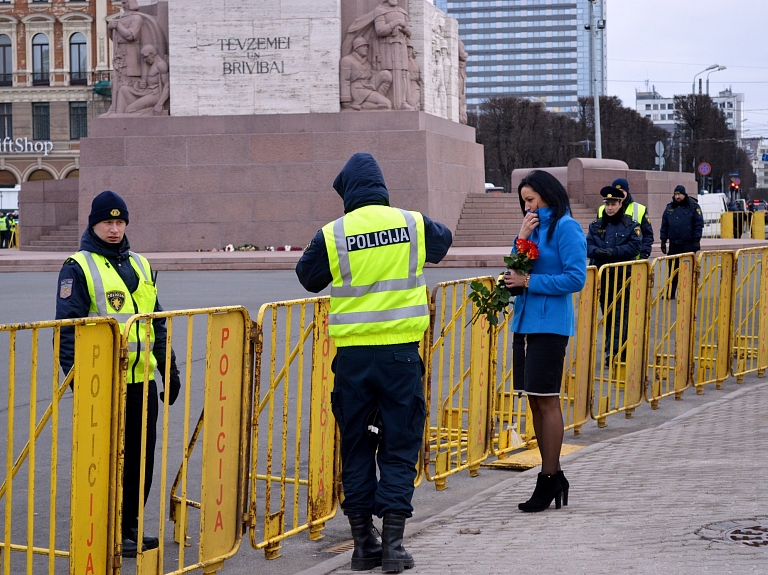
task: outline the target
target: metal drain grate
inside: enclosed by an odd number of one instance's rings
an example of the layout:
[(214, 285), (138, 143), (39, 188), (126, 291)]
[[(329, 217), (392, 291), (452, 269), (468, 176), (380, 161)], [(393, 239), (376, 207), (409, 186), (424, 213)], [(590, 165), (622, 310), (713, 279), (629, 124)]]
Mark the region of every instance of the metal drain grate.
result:
[(751, 547), (764, 548), (768, 549), (768, 517), (756, 517), (756, 518), (737, 520), (725, 521), (707, 525), (698, 530), (697, 533), (703, 538), (716, 542), (745, 545)]
[(768, 547), (768, 524), (757, 523), (753, 525), (727, 530), (723, 535), (725, 540), (755, 547)]
[(354, 547), (354, 540), (348, 540), (350, 541), (345, 541), (332, 546), (325, 549), (321, 552), (336, 554), (340, 554), (353, 549)]

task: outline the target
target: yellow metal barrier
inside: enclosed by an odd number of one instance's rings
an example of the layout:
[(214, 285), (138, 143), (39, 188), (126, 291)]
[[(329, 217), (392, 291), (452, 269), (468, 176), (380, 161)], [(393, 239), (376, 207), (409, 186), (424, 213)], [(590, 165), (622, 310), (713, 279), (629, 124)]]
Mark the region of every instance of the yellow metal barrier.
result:
[[(254, 408), (252, 420), (252, 444), (249, 524), (251, 528), (250, 541), (255, 550), (263, 548), (268, 559), (279, 558), (280, 541), (308, 529), (310, 540), (321, 539), (325, 523), (335, 515), (338, 502), (339, 468), (336, 457), (337, 435), (330, 400), (333, 383), (331, 365), (336, 349), (326, 329), (330, 298), (322, 297), (262, 305), (257, 320), (256, 378)], [(259, 510), (263, 510), (263, 528), (259, 529)]]
[(752, 239), (765, 240), (766, 238), (765, 227), (765, 213), (762, 211), (757, 211), (752, 213), (750, 220), (751, 220), (751, 231), (750, 229)]
[(768, 248), (751, 248), (736, 251), (736, 268), (737, 272), (733, 303), (734, 311), (734, 330), (733, 351), (735, 362), (733, 373), (738, 383), (742, 383), (747, 373), (757, 372), (758, 376), (762, 378), (768, 364), (768, 350), (766, 342), (768, 335)]
[(694, 383), (698, 395), (704, 393), (704, 386), (714, 382), (719, 390), (731, 371), (733, 300), (735, 284), (735, 253), (730, 251), (708, 251), (698, 254), (697, 273), (697, 284), (693, 343), (695, 352), (696, 372)]
[(745, 233), (747, 237), (753, 237), (752, 225), (753, 219), (750, 214), (740, 211), (734, 212), (725, 212), (719, 215), (719, 223), (716, 223), (716, 214), (703, 213), (705, 224), (703, 230), (703, 237), (708, 238), (738, 239), (742, 238)]
[[(5, 462), (5, 472), (0, 490), (0, 498), (3, 502), (3, 535), (0, 544), (0, 565), (4, 575), (23, 573), (32, 574), (64, 572), (63, 562), (68, 562), (69, 573), (108, 573), (114, 568), (111, 550), (114, 539), (115, 506), (110, 491), (116, 476), (116, 449), (120, 335), (117, 323), (113, 319), (92, 318), (77, 320), (64, 320), (0, 326), (0, 336), (7, 344), (8, 353), (3, 355), (2, 365), (6, 366), (7, 402), (0, 405), (0, 421), (4, 420), (7, 430), (6, 441), (0, 446)], [(75, 366), (62, 381), (59, 359), (62, 328), (74, 328)], [(28, 432), (24, 446), (15, 454), (16, 434), (24, 427), (16, 423), (26, 419)], [(61, 401), (71, 385), (74, 391), (72, 407)], [(69, 507), (69, 523), (59, 518), (59, 509)], [(70, 482), (62, 481), (61, 472), (67, 465), (71, 470)], [(46, 517), (37, 523), (37, 511), (47, 509)], [(38, 406), (51, 401), (38, 420)], [(23, 496), (16, 496), (13, 489), (18, 485)], [(50, 376), (50, 387), (39, 383)], [(53, 350), (48, 346), (52, 330)], [(25, 351), (29, 351), (28, 363), (24, 361)], [(41, 333), (45, 344), (40, 347)]]
[[(234, 306), (136, 315), (128, 320), (123, 333), (121, 355), (127, 361), (129, 348), (128, 334), (138, 329), (145, 361), (142, 431), (140, 438), (125, 438), (125, 407), (127, 388), (124, 377), (122, 386), (120, 440), (139, 442), (142, 454), (146, 448), (148, 381), (155, 379), (155, 374), (149, 373), (150, 327), (154, 319), (165, 318), (167, 327), (165, 373), (162, 380), (169, 382), (171, 349), (181, 352), (178, 359), (182, 386), (176, 405), (170, 408), (168, 393), (158, 410), (162, 430), (158, 435), (161, 453), (159, 489), (155, 489), (157, 504), (139, 505), (138, 540), (142, 539), (147, 523), (158, 523), (160, 545), (158, 549), (138, 551), (135, 570), (139, 575), (161, 573), (186, 573), (196, 570), (215, 574), (239, 548), (245, 522), (244, 513), (247, 490), (248, 430), (250, 413), (252, 352), (249, 315), (244, 307)], [(174, 555), (165, 546), (165, 527), (166, 501), (170, 501), (169, 519), (175, 522), (174, 539), (179, 544), (174, 567), (165, 571), (165, 557)], [(121, 448), (116, 489), (118, 525), (122, 515), (123, 453)], [(173, 448), (169, 437), (171, 425), (180, 428), (183, 439), (180, 447)], [(194, 530), (188, 528), (190, 506), (199, 509), (199, 528)], [(179, 465), (179, 474), (169, 491), (167, 484), (169, 465)], [(187, 565), (187, 543), (198, 543), (197, 558)], [(139, 490), (143, 491), (146, 480), (145, 460), (141, 458)], [(203, 444), (199, 454), (192, 452), (198, 434), (202, 434)], [(119, 556), (121, 543), (119, 538), (115, 545), (115, 555)], [(190, 442), (190, 427), (196, 422), (196, 427)], [(192, 412), (201, 411), (199, 418), (192, 419)]]
[[(596, 343), (593, 349), (594, 385), (591, 413), (600, 428), (606, 426), (606, 417), (624, 411), (627, 418), (632, 417), (633, 410), (642, 402), (647, 358), (645, 347), (649, 309), (647, 305), (651, 288), (650, 265), (645, 259), (626, 263), (609, 264), (600, 268), (598, 276), (600, 306), (594, 306), (596, 333)], [(602, 317), (598, 318), (598, 309), (602, 309)]]
[(446, 489), (446, 477), (467, 468), (475, 476), (480, 465), (490, 453), (489, 434), (489, 416), (491, 373), (491, 354), (494, 343), (484, 315), (474, 324), (469, 323), (476, 310), (468, 296), (471, 291), (470, 284), (475, 279), (481, 281), (490, 289), (493, 285), (493, 278), (484, 277), (440, 283), (433, 288), (432, 301), (435, 328), (430, 348), (430, 387), (426, 398), (429, 427), (428, 446), (425, 450), (424, 471), (428, 480), (434, 481), (437, 490)]
[(659, 399), (672, 395), (681, 400), (683, 392), (691, 386), (693, 373), (692, 329), (696, 289), (695, 282), (696, 261), (693, 253), (657, 258), (653, 263), (653, 286), (650, 305), (650, 319), (647, 344), (650, 355), (648, 362), (648, 383), (645, 396), (653, 408), (657, 410)]

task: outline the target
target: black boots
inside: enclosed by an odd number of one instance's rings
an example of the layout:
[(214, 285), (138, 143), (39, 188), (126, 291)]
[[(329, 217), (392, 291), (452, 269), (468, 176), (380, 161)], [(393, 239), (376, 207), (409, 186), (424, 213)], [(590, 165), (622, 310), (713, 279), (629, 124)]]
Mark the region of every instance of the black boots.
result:
[(562, 470), (558, 470), (557, 475), (561, 485), (562, 489), (562, 502), (563, 506), (568, 506), (568, 494), (570, 485), (564, 474)]
[(348, 517), (354, 542), (354, 549), (351, 562), (351, 569), (354, 571), (370, 570), (382, 565), (382, 547), (375, 535), (373, 531), (372, 515), (356, 515)]
[(405, 515), (385, 514), (383, 519), (382, 538), (382, 572), (387, 573), (399, 573), (406, 569), (414, 567), (414, 561), (412, 557), (405, 549), (402, 545), (403, 538), (406, 519)]
[[(138, 536), (138, 528), (132, 528), (123, 531), (122, 552), (122, 557), (136, 557), (138, 550), (137, 542)], [(158, 548), (159, 546), (159, 541), (157, 537), (148, 536), (144, 536), (142, 540), (142, 551), (145, 551)]]
[(518, 505), (519, 509), (524, 512), (539, 512), (548, 508), (554, 498), (557, 510), (561, 508), (561, 496), (563, 492), (563, 487), (560, 481), (558, 474), (546, 475), (540, 472), (537, 477), (537, 481), (535, 489), (530, 499), (527, 501)]

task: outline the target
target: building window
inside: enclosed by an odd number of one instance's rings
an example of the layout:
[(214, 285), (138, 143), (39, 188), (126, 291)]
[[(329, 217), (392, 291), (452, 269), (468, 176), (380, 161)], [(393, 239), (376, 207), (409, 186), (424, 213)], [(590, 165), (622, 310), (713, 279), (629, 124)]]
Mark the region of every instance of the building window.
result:
[(4, 34), (0, 36), (0, 86), (12, 86), (13, 82), (12, 71), (12, 45), (10, 37)]
[(72, 102), (69, 104), (70, 120), (70, 140), (78, 140), (87, 136), (87, 102)]
[(645, 107), (646, 110), (651, 110), (651, 104), (646, 104)]
[(70, 85), (87, 85), (87, 48), (85, 36), (82, 33), (78, 32), (71, 36), (70, 41)]
[(33, 60), (33, 85), (49, 85), (49, 44), (48, 37), (44, 34), (36, 34), (32, 40)]
[(0, 103), (0, 139), (12, 138), (12, 103)]
[(670, 103), (667, 105), (667, 109), (672, 110), (674, 109), (674, 103)]
[(658, 104), (653, 104), (653, 110), (658, 110), (659, 108)]
[(50, 140), (50, 104), (46, 102), (47, 103), (32, 103), (32, 124), (33, 140)]

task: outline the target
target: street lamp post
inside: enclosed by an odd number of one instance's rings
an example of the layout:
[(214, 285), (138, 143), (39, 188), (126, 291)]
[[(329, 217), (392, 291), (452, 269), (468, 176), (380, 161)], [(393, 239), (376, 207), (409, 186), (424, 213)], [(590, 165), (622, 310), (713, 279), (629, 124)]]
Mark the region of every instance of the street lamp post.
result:
[(719, 66), (714, 70), (710, 71), (707, 75), (706, 80), (706, 94), (709, 95), (709, 76), (713, 73), (727, 69), (727, 67), (725, 66)]
[(590, 23), (584, 27), (590, 32), (590, 44), (591, 52), (590, 65), (592, 80), (592, 91), (594, 110), (595, 144), (595, 155), (596, 159), (602, 159), (602, 150), (601, 133), (599, 100), (600, 94), (598, 76), (598, 70), (603, 68), (597, 66), (597, 41), (599, 37), (599, 31), (605, 28), (605, 21), (601, 19), (596, 19), (595, 6), (598, 0), (589, 0), (590, 4)]
[(717, 64), (713, 64), (695, 75), (693, 79), (692, 88), (692, 94), (695, 94), (695, 87), (696, 77), (705, 72), (718, 68), (720, 66)]

